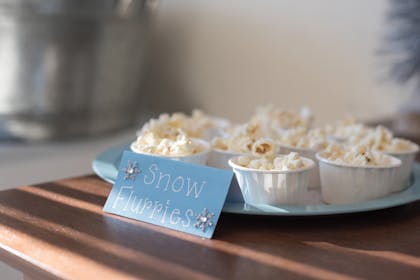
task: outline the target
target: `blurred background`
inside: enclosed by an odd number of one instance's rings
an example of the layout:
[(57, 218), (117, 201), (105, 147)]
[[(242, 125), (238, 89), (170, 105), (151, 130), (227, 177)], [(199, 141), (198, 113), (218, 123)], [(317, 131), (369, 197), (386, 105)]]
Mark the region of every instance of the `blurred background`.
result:
[(389, 81), (387, 74), (387, 58), (378, 54), (385, 45), (385, 38), (391, 27), (387, 17), (390, 7), (390, 1), (382, 0), (365, 1), (361, 0), (349, 1), (317, 0), (313, 1), (273, 0), (258, 1), (246, 0), (210, 1), (161, 1), (155, 20), (156, 37), (153, 51), (157, 75), (148, 82), (160, 99), (150, 99), (165, 110), (174, 110), (174, 100), (180, 109), (189, 106), (199, 106), (212, 113), (239, 120), (245, 119), (257, 104), (274, 103), (289, 108), (298, 108), (305, 104), (313, 109), (319, 121), (323, 122), (349, 114), (365, 119), (372, 119), (392, 116), (403, 101), (407, 98), (409, 90)]
[(90, 163), (98, 153), (111, 146), (133, 140), (137, 129), (151, 116), (164, 112), (183, 111), (188, 112), (199, 107), (208, 113), (244, 122), (258, 104), (276, 104), (286, 109), (298, 109), (305, 105), (312, 109), (318, 124), (351, 115), (365, 121), (385, 120), (403, 135), (419, 135), (420, 92), (418, 80), (420, 69), (420, 1), (362, 0), (345, 1), (327, 0), (298, 1), (294, 0), (149, 0), (0, 0), (0, 189), (77, 175), (91, 173)]
[[(310, 1), (275, 0), (254, 1), (250, 0), (85, 0), (0, 0), (0, 138), (0, 171), (7, 175), (1, 177), (0, 186), (12, 186), (90, 172), (90, 162), (97, 153), (111, 145), (132, 141), (137, 129), (151, 116), (164, 112), (182, 111), (189, 112), (194, 108), (200, 108), (210, 114), (224, 117), (244, 122), (258, 104), (276, 104), (288, 110), (308, 106), (312, 109), (318, 123), (323, 123), (350, 115), (365, 121), (389, 120), (405, 135), (420, 129), (418, 122), (406, 124), (408, 119), (418, 118), (420, 103), (418, 80), (409, 78), (420, 71), (420, 50), (412, 57), (407, 50), (418, 50), (420, 43), (415, 28), (420, 26), (418, 0), (394, 1), (389, 0), (355, 1), (316, 0)], [(392, 65), (405, 59), (412, 63), (393, 75)], [(13, 172), (18, 167), (26, 172), (17, 181)], [(42, 159), (52, 167), (31, 168)], [(415, 38), (407, 44), (401, 43), (408, 34)], [(405, 29), (401, 27), (407, 18), (412, 20)], [(40, 176), (43, 170), (48, 170), (47, 174)]]

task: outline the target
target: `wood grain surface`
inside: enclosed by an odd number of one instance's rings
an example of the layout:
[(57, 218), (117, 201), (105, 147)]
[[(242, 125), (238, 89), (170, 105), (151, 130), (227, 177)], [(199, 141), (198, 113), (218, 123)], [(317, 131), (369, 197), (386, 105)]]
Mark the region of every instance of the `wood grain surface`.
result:
[(250, 216), (222, 214), (213, 240), (207, 240), (140, 222), (104, 213), (102, 207), (112, 186), (95, 176), (84, 176), (0, 192), (0, 258), (23, 272), (32, 279), (62, 278), (69, 279), (124, 279), (137, 278), (160, 279), (299, 279), (303, 278), (318, 279), (420, 279), (420, 202), (391, 209), (366, 213), (328, 217), (294, 218)]

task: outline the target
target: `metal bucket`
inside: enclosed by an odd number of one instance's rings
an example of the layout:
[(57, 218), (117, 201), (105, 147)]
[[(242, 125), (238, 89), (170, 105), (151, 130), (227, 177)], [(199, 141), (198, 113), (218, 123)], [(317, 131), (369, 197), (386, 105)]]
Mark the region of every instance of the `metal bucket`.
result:
[(120, 128), (133, 124), (142, 110), (140, 86), (143, 62), (147, 18), (145, 1), (136, 0), (0, 0), (0, 138), (18, 138), (28, 140), (34, 140), (70, 137), (95, 134)]

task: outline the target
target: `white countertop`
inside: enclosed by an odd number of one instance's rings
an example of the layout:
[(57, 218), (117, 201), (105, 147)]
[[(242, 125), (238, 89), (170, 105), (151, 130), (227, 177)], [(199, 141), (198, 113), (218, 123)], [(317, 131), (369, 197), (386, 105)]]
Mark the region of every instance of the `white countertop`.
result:
[(58, 142), (38, 144), (12, 143), (0, 143), (0, 190), (11, 188), (24, 185), (37, 183), (92, 173), (91, 162), (100, 152), (112, 146), (132, 141), (135, 136), (135, 129), (115, 134), (93, 139), (63, 142)]

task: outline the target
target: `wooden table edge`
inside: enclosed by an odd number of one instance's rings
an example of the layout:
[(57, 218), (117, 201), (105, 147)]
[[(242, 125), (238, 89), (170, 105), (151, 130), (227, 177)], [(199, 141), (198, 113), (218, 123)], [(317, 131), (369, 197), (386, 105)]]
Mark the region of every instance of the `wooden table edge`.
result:
[(4, 245), (0, 243), (0, 260), (14, 268), (23, 274), (23, 280), (36, 279), (55, 280), (62, 279), (66, 279), (62, 277), (61, 278), (58, 274), (54, 274), (49, 268), (43, 268), (43, 265), (39, 263), (35, 263), (29, 260), (27, 256), (19, 253), (14, 249)]

